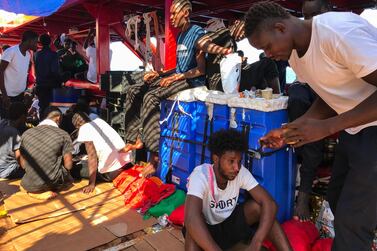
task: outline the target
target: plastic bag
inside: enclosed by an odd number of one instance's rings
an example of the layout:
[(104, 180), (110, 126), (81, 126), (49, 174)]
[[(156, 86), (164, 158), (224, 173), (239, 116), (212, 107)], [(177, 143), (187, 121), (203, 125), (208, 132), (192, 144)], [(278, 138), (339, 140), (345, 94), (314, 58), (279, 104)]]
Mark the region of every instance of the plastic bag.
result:
[(223, 89), (226, 94), (230, 94), (237, 93), (239, 88), (240, 81), (241, 75), (241, 66), (242, 60), (240, 56), (239, 57), (237, 53), (232, 53), (223, 58), (220, 63), (220, 69), (222, 85)]
[(320, 231), (321, 237), (326, 238), (333, 238), (335, 237), (334, 224), (334, 216), (330, 208), (329, 203), (325, 200), (324, 200), (318, 217), (316, 221), (316, 226), (319, 231)]

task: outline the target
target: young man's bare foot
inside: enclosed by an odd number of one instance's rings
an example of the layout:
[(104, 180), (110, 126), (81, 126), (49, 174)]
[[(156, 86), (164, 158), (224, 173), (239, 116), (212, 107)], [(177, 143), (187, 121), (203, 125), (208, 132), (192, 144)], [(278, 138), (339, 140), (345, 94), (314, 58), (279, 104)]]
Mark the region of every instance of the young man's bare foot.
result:
[(152, 175), (156, 172), (158, 166), (159, 160), (158, 153), (151, 153), (149, 162), (144, 168), (141, 173), (143, 177), (148, 177)]
[(128, 152), (132, 150), (138, 150), (143, 148), (144, 146), (144, 145), (140, 138), (138, 138), (134, 144), (129, 143), (124, 147), (122, 151), (124, 152)]
[(52, 191), (45, 191), (47, 192), (37, 193), (33, 193), (29, 192), (27, 193), (30, 197), (40, 200), (48, 200), (56, 197), (57, 195), (58, 194)]
[(139, 138), (137, 138), (137, 139), (134, 145), (133, 145), (136, 151), (137, 150), (141, 149), (145, 146), (144, 145), (141, 139)]
[(309, 221), (310, 219), (310, 212), (309, 203), (310, 195), (307, 193), (299, 191), (299, 192), (293, 218), (296, 220), (303, 221)]

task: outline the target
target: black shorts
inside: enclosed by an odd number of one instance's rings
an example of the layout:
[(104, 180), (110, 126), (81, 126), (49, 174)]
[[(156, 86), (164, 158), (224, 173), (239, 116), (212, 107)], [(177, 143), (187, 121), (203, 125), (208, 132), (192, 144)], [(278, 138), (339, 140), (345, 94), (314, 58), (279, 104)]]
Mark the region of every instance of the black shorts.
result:
[[(230, 248), (236, 244), (241, 241), (249, 242), (254, 235), (257, 229), (258, 225), (256, 224), (251, 226), (246, 223), (246, 219), (244, 213), (244, 204), (238, 204), (232, 213), (227, 219), (220, 223), (215, 225), (206, 224), (209, 231), (212, 237), (222, 250)], [(185, 229), (182, 230), (183, 234), (185, 235)]]

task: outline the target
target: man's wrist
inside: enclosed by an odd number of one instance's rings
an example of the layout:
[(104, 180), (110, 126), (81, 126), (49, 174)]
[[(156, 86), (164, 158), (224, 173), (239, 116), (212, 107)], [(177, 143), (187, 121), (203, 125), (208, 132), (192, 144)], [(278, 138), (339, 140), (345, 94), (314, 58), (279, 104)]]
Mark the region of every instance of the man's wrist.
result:
[(183, 80), (185, 79), (185, 75), (182, 73), (176, 73), (178, 74), (174, 74), (173, 77), (174, 81)]
[(348, 127), (344, 128), (344, 123), (338, 119), (339, 117), (340, 116), (336, 116), (325, 120), (324, 119), (325, 125), (323, 125), (327, 128), (329, 135), (331, 135), (339, 131), (346, 129)]

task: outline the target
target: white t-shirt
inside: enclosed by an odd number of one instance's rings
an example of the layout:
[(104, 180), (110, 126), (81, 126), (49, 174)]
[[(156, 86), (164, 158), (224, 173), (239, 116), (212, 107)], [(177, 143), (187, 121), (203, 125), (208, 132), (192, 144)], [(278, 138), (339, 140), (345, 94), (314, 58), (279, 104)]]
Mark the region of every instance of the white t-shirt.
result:
[(27, 82), (27, 78), (30, 60), (30, 52), (26, 50), (26, 56), (23, 55), (20, 50), (19, 45), (16, 45), (11, 47), (4, 51), (1, 60), (9, 62), (4, 74), (4, 82), (7, 93), (8, 96), (13, 97), (20, 95), (21, 93), (25, 91)]
[[(364, 19), (355, 14), (343, 12), (330, 12), (314, 17), (312, 23), (312, 34), (309, 48), (303, 57), (299, 58), (296, 50), (293, 50), (290, 58), (289, 63), (297, 75), (299, 81), (308, 83), (317, 94), (332, 108), (339, 114), (346, 112), (352, 109), (363, 101), (376, 91), (377, 87), (368, 83), (361, 78), (377, 70), (377, 28), (373, 26)], [(377, 121), (345, 130), (351, 134), (355, 134), (364, 128), (371, 126), (377, 125)]]
[(218, 188), (214, 171), (212, 165), (208, 164), (204, 164), (195, 168), (189, 177), (188, 188), (187, 195), (193, 195), (203, 200), (203, 214), (208, 224), (212, 225), (219, 224), (229, 217), (235, 208), (238, 200), (240, 188), (249, 191), (258, 185), (258, 183), (252, 175), (246, 168), (242, 166), (239, 173), (234, 180), (228, 182), (227, 187), (223, 190)]
[(93, 142), (95, 147), (98, 159), (98, 169), (100, 173), (104, 173), (114, 171), (122, 167), (131, 161), (131, 153), (119, 153), (119, 149), (120, 150), (126, 146), (123, 140), (115, 130), (108, 124), (103, 120), (99, 118), (94, 120), (81, 126), (78, 133), (77, 142)]
[(88, 80), (94, 83), (97, 83), (97, 77), (96, 58), (96, 48), (91, 46), (88, 46), (86, 49), (86, 55), (89, 59), (89, 63), (88, 67), (87, 78)]

